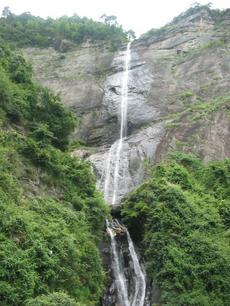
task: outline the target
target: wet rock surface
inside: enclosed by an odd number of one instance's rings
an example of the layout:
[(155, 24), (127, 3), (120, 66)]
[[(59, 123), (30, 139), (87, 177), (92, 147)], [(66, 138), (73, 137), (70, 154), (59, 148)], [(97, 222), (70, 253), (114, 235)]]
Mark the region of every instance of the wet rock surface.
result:
[[(110, 229), (112, 230), (116, 245), (117, 255), (119, 258), (119, 263), (126, 281), (125, 282), (125, 286), (127, 287), (128, 297), (131, 306), (134, 296), (135, 296), (136, 278), (134, 263), (132, 257), (130, 253), (130, 246), (127, 237), (127, 229), (123, 226), (116, 220), (111, 221), (111, 225)], [(118, 306), (124, 304), (119, 304), (119, 295), (114, 275), (115, 271), (113, 265), (114, 265), (113, 256), (114, 256), (110, 242), (110, 235), (108, 231), (108, 239), (101, 248), (101, 253), (102, 251), (104, 261), (104, 265), (109, 273), (109, 283), (107, 289), (102, 298), (101, 303), (102, 306)], [(141, 305), (146, 306), (150, 306), (151, 294), (151, 285), (147, 282), (145, 291), (145, 299), (142, 300)], [(143, 261), (137, 250), (138, 254), (138, 259), (141, 264), (143, 270)], [(137, 249), (136, 245), (135, 247), (136, 251)], [(137, 305), (134, 301), (134, 305)], [(157, 300), (154, 301), (159, 301), (159, 299)]]
[[(146, 171), (145, 167), (150, 163), (154, 163), (155, 154), (156, 150), (164, 135), (164, 128), (161, 122), (146, 128), (124, 139), (120, 160), (120, 168), (119, 177), (125, 177), (125, 183), (122, 179), (118, 183), (118, 192), (117, 196), (118, 204), (127, 193), (143, 182), (146, 177)], [(114, 142), (111, 149), (107, 147), (100, 147), (97, 153), (90, 155), (88, 159), (92, 164), (99, 180), (98, 181), (98, 187), (103, 191), (105, 180), (106, 163), (110, 150), (112, 150), (112, 159), (115, 160), (116, 150), (118, 142)], [(111, 182), (109, 188), (110, 190), (109, 195), (110, 203), (112, 203), (112, 194), (113, 186)], [(114, 172), (110, 170), (111, 180), (112, 183)], [(111, 164), (115, 168), (115, 162)]]

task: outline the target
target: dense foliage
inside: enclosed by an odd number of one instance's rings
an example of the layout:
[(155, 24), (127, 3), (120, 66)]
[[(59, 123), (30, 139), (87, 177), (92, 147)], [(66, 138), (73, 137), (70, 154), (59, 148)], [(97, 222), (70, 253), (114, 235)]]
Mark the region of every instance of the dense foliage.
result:
[(43, 295), (36, 298), (32, 300), (28, 301), (27, 306), (48, 306), (46, 305), (53, 306), (85, 306), (81, 303), (75, 303), (77, 302), (73, 299), (69, 297), (64, 293), (60, 292), (62, 293), (54, 293), (47, 295)]
[(53, 95), (48, 89), (40, 87), (32, 82), (31, 78), (32, 72), (30, 65), (28, 64), (20, 53), (12, 52), (0, 42), (0, 94), (1, 118), (2, 124), (7, 124), (7, 123), (20, 125), (30, 131), (31, 135), (34, 139), (44, 141), (62, 149), (66, 147), (68, 143), (68, 137), (70, 133), (74, 129), (76, 120), (72, 113), (68, 112), (60, 103), (59, 97)]
[(130, 195), (126, 201), (122, 214), (133, 235), (142, 245), (147, 265), (147, 271), (151, 279), (156, 281), (161, 288), (163, 305), (220, 306), (226, 306), (230, 304), (230, 246), (229, 242), (230, 226), (230, 160), (211, 162), (205, 166), (198, 158), (191, 154), (174, 153), (167, 162), (157, 165), (154, 169), (150, 179)]
[(97, 246), (107, 212), (105, 204), (95, 188), (95, 180), (89, 165), (76, 158), (72, 158), (67, 151), (69, 133), (74, 129), (76, 118), (60, 104), (59, 98), (55, 96), (47, 89), (41, 88), (31, 80), (31, 68), (19, 53), (13, 52), (1, 43), (0, 48), (0, 163), (0, 297), (1, 305), (8, 306), (62, 305), (71, 306), (97, 305), (104, 283), (104, 275)]
[(20, 46), (28, 46), (47, 47), (51, 46), (64, 51), (63, 43), (69, 42), (68, 46), (70, 48), (71, 44), (78, 45), (88, 40), (95, 42), (106, 42), (110, 44), (113, 49), (118, 48), (121, 44), (127, 40), (128, 31), (126, 34), (120, 25), (118, 25), (115, 16), (108, 16), (104, 15), (104, 22), (98, 22), (85, 17), (82, 18), (77, 15), (73, 15), (72, 17), (65, 16), (55, 19), (50, 18), (44, 19), (40, 17), (36, 17), (27, 12), (20, 15), (16, 15), (10, 12), (10, 11), (7, 7), (3, 12), (3, 16), (0, 20), (0, 35), (4, 40)]

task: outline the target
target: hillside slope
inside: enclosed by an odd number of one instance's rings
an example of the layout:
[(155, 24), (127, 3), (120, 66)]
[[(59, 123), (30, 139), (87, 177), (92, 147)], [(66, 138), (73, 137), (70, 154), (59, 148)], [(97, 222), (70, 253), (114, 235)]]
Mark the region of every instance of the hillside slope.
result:
[(31, 69), (19, 52), (12, 52), (1, 41), (0, 48), (1, 57), (0, 64), (0, 144), (0, 227), (1, 231), (0, 240), (0, 295), (1, 305), (7, 306), (38, 305), (96, 305), (102, 293), (105, 276), (102, 268), (100, 255), (97, 247), (102, 233), (104, 221), (108, 213), (101, 196), (96, 189), (94, 176), (88, 164), (80, 159), (71, 157), (67, 150), (69, 133), (74, 129), (75, 121), (74, 115), (64, 108), (57, 97), (48, 90), (36, 85), (31, 78)]
[[(229, 272), (230, 267), (229, 244), (229, 220), (230, 204), (229, 200), (230, 190), (230, 160), (210, 162), (206, 166), (193, 154), (173, 152), (164, 163), (160, 163), (151, 170), (149, 180), (132, 192), (123, 204), (122, 214), (123, 220), (128, 226), (133, 238), (140, 246), (145, 259), (145, 263), (149, 279), (152, 283), (152, 301), (154, 305), (181, 306), (215, 306), (219, 305), (228, 306), (230, 301), (229, 288)], [(160, 297), (156, 285), (160, 288), (161, 295)]]

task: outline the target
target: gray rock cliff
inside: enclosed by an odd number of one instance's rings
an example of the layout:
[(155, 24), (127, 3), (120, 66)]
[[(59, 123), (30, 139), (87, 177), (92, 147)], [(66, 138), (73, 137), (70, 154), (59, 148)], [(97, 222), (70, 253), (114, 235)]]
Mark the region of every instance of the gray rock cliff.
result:
[[(224, 15), (220, 23), (207, 10), (203, 9), (193, 14), (178, 18), (171, 23), (160, 29), (151, 31), (132, 43), (132, 50), (129, 76), (128, 127), (128, 135), (124, 142), (121, 163), (120, 175), (126, 176), (126, 184), (119, 185), (119, 201), (131, 190), (140, 184), (147, 177), (146, 164), (158, 162), (163, 159), (170, 150), (183, 150), (199, 154), (205, 161), (230, 157), (230, 59), (229, 14)], [(76, 150), (73, 154), (86, 157), (92, 164), (98, 177), (98, 186), (103, 189), (104, 179), (104, 170), (110, 147), (119, 137), (121, 88), (124, 51), (112, 52), (105, 46), (86, 44), (80, 47), (65, 53), (64, 57), (53, 49), (43, 49), (29, 48), (22, 51), (31, 60), (34, 68), (35, 78), (42, 84), (49, 87), (61, 95), (63, 102), (76, 113), (80, 120), (79, 125), (73, 137), (87, 142), (88, 148)]]

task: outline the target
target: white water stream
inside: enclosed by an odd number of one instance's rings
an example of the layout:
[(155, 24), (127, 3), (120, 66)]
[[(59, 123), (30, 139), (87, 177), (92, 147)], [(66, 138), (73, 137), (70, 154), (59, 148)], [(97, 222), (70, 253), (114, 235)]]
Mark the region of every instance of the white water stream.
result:
[[(136, 252), (128, 230), (116, 220), (111, 222), (107, 222), (107, 231), (111, 240), (112, 264), (119, 303), (123, 306), (143, 306), (145, 298), (146, 284), (145, 277), (138, 259), (137, 253)], [(119, 173), (120, 171), (120, 160), (122, 157), (123, 138), (127, 136), (127, 120), (128, 98), (129, 67), (131, 56), (130, 47), (131, 43), (128, 43), (125, 56), (122, 84), (120, 111), (120, 138), (110, 148), (105, 171), (104, 193), (104, 197), (107, 202), (111, 196), (110, 192), (112, 191), (112, 205), (117, 204), (117, 200), (118, 184), (119, 180), (124, 180), (123, 183), (125, 183), (125, 178), (121, 177)], [(116, 239), (117, 232), (116, 231), (117, 228), (122, 230), (124, 235), (126, 235), (130, 260), (132, 263), (133, 269), (131, 266), (134, 288), (128, 289), (128, 280), (125, 275), (123, 264), (122, 265), (123, 260), (121, 252), (119, 252), (119, 239)]]
[(134, 306), (143, 306), (144, 304), (146, 288), (146, 284), (145, 277), (140, 265), (134, 246), (128, 230), (127, 231), (127, 235), (129, 250), (133, 263), (134, 267), (135, 281), (135, 286), (134, 295), (132, 299), (131, 305)]
[(124, 275), (123, 269), (118, 251), (117, 242), (115, 238), (115, 234), (110, 223), (107, 220), (107, 231), (110, 237), (111, 241), (111, 248), (113, 256), (112, 268), (113, 268), (116, 286), (117, 287), (118, 297), (120, 302), (122, 306), (130, 306), (126, 281), (126, 279)]
[(129, 65), (131, 57), (131, 53), (130, 48), (131, 43), (129, 42), (127, 46), (126, 54), (125, 59), (125, 65), (123, 74), (122, 87), (121, 99), (120, 112), (121, 119), (120, 120), (120, 138), (118, 142), (116, 154), (115, 164), (114, 181), (114, 188), (113, 192), (112, 205), (116, 204), (116, 200), (118, 184), (120, 163), (121, 153), (122, 152), (123, 138), (127, 136), (127, 118), (128, 96), (128, 87), (129, 69)]

